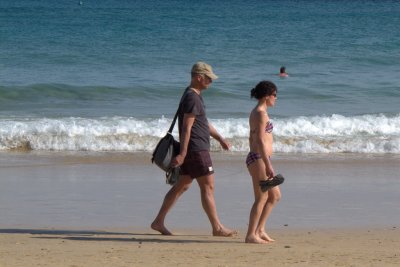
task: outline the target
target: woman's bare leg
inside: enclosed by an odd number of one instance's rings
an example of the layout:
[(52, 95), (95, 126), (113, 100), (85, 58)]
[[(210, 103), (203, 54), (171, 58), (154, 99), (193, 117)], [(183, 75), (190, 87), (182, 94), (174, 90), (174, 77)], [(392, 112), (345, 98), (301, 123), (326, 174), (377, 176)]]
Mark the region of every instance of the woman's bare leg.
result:
[(281, 197), (281, 193), (279, 187), (280, 186), (276, 186), (267, 191), (268, 193), (268, 198), (261, 215), (259, 221), (256, 231), (260, 237), (264, 240), (269, 241), (271, 242), (276, 240), (273, 239), (266, 233), (265, 228), (266, 223), (274, 207), (280, 199)]
[(260, 159), (248, 166), (249, 173), (252, 177), (253, 188), (255, 200), (253, 204), (250, 212), (248, 230), (246, 235), (245, 242), (248, 243), (264, 244), (268, 242), (260, 237), (257, 231), (260, 219), (268, 198), (268, 192), (262, 192), (259, 185), (259, 181), (265, 176), (265, 168), (263, 163)]

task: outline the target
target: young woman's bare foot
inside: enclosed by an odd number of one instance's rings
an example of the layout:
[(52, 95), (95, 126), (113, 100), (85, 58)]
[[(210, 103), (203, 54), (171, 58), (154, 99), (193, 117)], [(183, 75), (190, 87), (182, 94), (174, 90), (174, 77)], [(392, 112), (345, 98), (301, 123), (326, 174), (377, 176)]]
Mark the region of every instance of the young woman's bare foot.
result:
[(151, 225), (151, 228), (154, 230), (159, 232), (163, 235), (172, 235), (172, 234), (163, 224), (159, 224), (155, 222), (154, 221)]
[(269, 242), (260, 238), (256, 236), (249, 236), (245, 238), (245, 243), (260, 244), (268, 244)]
[(275, 240), (270, 237), (269, 236), (266, 232), (260, 232), (259, 235), (260, 238), (266, 241), (270, 242), (274, 242)]
[(213, 236), (214, 236), (231, 237), (236, 235), (239, 233), (235, 230), (233, 230), (225, 228), (221, 228), (217, 230), (213, 230)]

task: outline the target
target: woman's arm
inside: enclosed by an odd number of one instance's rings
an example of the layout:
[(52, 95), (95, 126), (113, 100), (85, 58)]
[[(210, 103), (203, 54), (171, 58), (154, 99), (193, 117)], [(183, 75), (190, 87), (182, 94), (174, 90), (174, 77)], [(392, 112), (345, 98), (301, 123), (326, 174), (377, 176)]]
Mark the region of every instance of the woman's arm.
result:
[(265, 112), (257, 112), (256, 115), (257, 124), (258, 124), (255, 138), (259, 148), (260, 154), (264, 163), (266, 167), (266, 174), (268, 178), (275, 176), (273, 167), (270, 158), (271, 150), (270, 152), (268, 148), (272, 146), (271, 142), (266, 138), (265, 127), (268, 121), (268, 117), (263, 113)]

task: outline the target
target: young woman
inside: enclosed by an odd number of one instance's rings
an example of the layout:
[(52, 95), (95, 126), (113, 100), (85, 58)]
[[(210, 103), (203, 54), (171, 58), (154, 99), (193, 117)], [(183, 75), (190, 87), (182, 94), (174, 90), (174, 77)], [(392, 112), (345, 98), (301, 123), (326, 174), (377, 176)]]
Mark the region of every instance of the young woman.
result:
[(273, 128), (273, 124), (271, 123), (267, 112), (268, 107), (274, 107), (277, 97), (277, 88), (274, 83), (267, 81), (261, 81), (256, 87), (251, 90), (251, 97), (257, 99), (258, 103), (251, 112), (249, 117), (250, 131), (249, 141), (250, 151), (247, 157), (246, 162), (248, 170), (252, 178), (255, 200), (251, 209), (248, 230), (245, 240), (246, 243), (252, 243), (263, 244), (274, 241), (265, 231), (265, 224), (275, 204), (280, 200), (281, 196), (280, 190), (278, 186), (272, 187), (267, 190), (261, 190), (260, 182), (265, 181), (273, 181), (275, 174), (271, 161), (273, 138), (272, 134)]

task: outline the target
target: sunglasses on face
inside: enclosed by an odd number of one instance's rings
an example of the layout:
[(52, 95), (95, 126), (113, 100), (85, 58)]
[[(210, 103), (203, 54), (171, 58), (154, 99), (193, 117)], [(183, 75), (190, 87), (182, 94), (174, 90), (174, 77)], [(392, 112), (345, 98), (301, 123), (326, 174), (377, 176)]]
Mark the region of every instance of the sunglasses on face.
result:
[(211, 82), (212, 82), (212, 79), (208, 76), (204, 74), (203, 73), (202, 77)]

